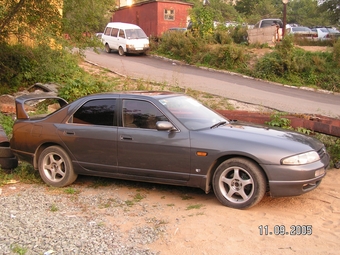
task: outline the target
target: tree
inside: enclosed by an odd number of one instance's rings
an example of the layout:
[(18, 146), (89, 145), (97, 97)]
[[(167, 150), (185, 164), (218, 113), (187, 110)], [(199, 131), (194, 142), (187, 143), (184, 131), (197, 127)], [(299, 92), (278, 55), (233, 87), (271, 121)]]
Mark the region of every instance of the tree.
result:
[(55, 35), (60, 32), (61, 22), (61, 2), (40, 0), (20, 0), (16, 1), (10, 0), (0, 0), (0, 42), (4, 42), (10, 38), (16, 38), (19, 42), (27, 39), (34, 40), (40, 39), (41, 40), (45, 40), (43, 34)]
[(340, 25), (340, 0), (324, 0), (320, 7), (321, 10), (328, 13), (329, 17), (331, 23), (335, 25)]
[(101, 32), (104, 30), (105, 26), (110, 20), (111, 13), (110, 10), (113, 10), (116, 6), (116, 1), (114, 0), (64, 0), (63, 17), (63, 33), (69, 34), (71, 36), (79, 36), (80, 34), (90, 32), (90, 33)]

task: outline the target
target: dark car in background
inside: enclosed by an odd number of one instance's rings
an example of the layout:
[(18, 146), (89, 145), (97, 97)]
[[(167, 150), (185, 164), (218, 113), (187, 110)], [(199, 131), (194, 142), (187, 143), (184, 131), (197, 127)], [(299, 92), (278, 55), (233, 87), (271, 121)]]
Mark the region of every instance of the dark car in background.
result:
[[(15, 155), (22, 160), (29, 162), (38, 170), (42, 179), (49, 185), (56, 187), (62, 187), (72, 184), (79, 175), (88, 175), (201, 188), (207, 193), (213, 190), (217, 198), (223, 205), (240, 209), (248, 208), (258, 203), (268, 191), (273, 197), (300, 195), (316, 188), (326, 174), (329, 158), (324, 145), (313, 137), (294, 132), (231, 121), (213, 111), (187, 95), (168, 92), (157, 92), (139, 91), (135, 92), (96, 94), (81, 98), (69, 104), (61, 98), (45, 94), (24, 96), (16, 98), (16, 109), (17, 119), (13, 127), (13, 136), (10, 142), (11, 148)], [(32, 110), (32, 101), (45, 106), (58, 104), (60, 108), (50, 114), (30, 115), (28, 109)]]

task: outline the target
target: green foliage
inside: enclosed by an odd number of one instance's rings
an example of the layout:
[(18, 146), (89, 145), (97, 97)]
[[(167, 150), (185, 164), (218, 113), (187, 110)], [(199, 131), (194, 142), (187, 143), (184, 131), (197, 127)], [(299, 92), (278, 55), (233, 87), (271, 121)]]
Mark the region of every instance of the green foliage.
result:
[(214, 34), (212, 41), (215, 41), (215, 44), (208, 44), (204, 40), (195, 37), (189, 32), (183, 37), (183, 33), (177, 32), (166, 33), (161, 39), (158, 46), (157, 53), (175, 59), (180, 59), (192, 64), (214, 67), (220, 69), (236, 70), (245, 68), (248, 57), (245, 53), (244, 47), (233, 43), (230, 35), (227, 30), (217, 30)]
[(318, 139), (325, 144), (327, 151), (330, 155), (331, 161), (331, 167), (335, 166), (333, 165), (340, 161), (340, 138), (323, 134), (317, 133), (316, 134), (316, 138)]
[(57, 83), (61, 83), (65, 82), (65, 77), (71, 76), (75, 73), (80, 71), (78, 64), (78, 59), (71, 53), (65, 50), (54, 50), (46, 46), (40, 46), (32, 48), (21, 44), (13, 45), (2, 43), (0, 46), (0, 59), (2, 60), (0, 63), (0, 83), (2, 84), (1, 93), (10, 93), (19, 89), (19, 88), (26, 87), (38, 82), (45, 83), (52, 82)]
[(42, 183), (42, 181), (40, 177), (38, 171), (33, 170), (33, 166), (27, 163), (21, 162), (17, 168), (11, 171), (5, 170), (0, 169), (0, 186), (7, 182), (7, 181), (14, 180), (18, 180), (23, 183)]
[[(28, 38), (35, 40), (39, 38), (48, 38), (57, 36), (61, 25), (61, 16), (59, 10), (60, 6), (56, 5), (56, 1), (50, 1), (32, 0), (28, 1), (22, 0), (15, 1), (11, 0), (2, 0), (0, 6), (0, 43), (1, 43), (7, 40), (11, 37), (16, 39), (20, 42), (27, 41)], [(40, 37), (41, 34), (48, 35), (47, 37)]]
[(190, 17), (192, 24), (192, 28), (191, 28), (194, 33), (201, 38), (206, 38), (213, 33), (214, 27), (215, 13), (213, 9), (209, 6), (197, 5), (190, 11)]
[(82, 71), (82, 75), (72, 78), (72, 77), (67, 80), (66, 85), (63, 86), (58, 92), (60, 97), (61, 97), (70, 102), (71, 102), (83, 96), (85, 96), (91, 94), (112, 91), (113, 85), (112, 83), (108, 83), (104, 81), (98, 80), (94, 78), (90, 75)]
[(0, 112), (0, 124), (3, 129), (5, 132), (8, 138), (10, 138), (12, 134), (12, 129), (14, 121), (14, 120), (11, 115), (6, 115)]
[(282, 117), (285, 113), (280, 112), (276, 112), (270, 116), (271, 121), (265, 123), (269, 125), (269, 126), (278, 127), (289, 129), (291, 129), (291, 123), (289, 119)]
[(337, 66), (340, 67), (340, 40), (339, 38), (335, 44), (334, 43), (333, 50), (333, 59)]
[(340, 91), (340, 70), (338, 66), (337, 57), (338, 55), (336, 46), (333, 53), (327, 52), (311, 52), (295, 47), (293, 43), (293, 37), (289, 36), (286, 36), (282, 43), (278, 44), (274, 51), (267, 54), (256, 62), (255, 67), (252, 71), (252, 75), (257, 78), (280, 82), (297, 86), (308, 86), (338, 92)]

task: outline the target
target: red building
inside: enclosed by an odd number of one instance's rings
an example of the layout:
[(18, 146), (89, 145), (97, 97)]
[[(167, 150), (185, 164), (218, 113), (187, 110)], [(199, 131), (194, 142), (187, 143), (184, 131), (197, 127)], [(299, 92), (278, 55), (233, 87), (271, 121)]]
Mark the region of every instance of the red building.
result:
[(131, 6), (127, 6), (121, 7), (115, 11), (112, 17), (111, 22), (123, 22), (135, 24), (141, 27), (145, 32), (149, 36), (161, 36), (163, 32), (167, 31), (170, 28), (177, 27), (186, 28), (189, 17), (189, 10), (192, 8), (193, 4), (188, 3), (179, 1), (163, 0), (147, 0), (149, 1), (140, 2), (136, 3)]

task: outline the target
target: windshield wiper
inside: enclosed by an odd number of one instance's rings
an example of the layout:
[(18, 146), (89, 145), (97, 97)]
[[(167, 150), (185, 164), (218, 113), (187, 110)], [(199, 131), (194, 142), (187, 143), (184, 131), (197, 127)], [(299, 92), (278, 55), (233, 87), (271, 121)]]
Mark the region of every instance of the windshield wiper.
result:
[(226, 121), (221, 121), (215, 124), (210, 127), (212, 130), (212, 128), (216, 128), (227, 123)]

